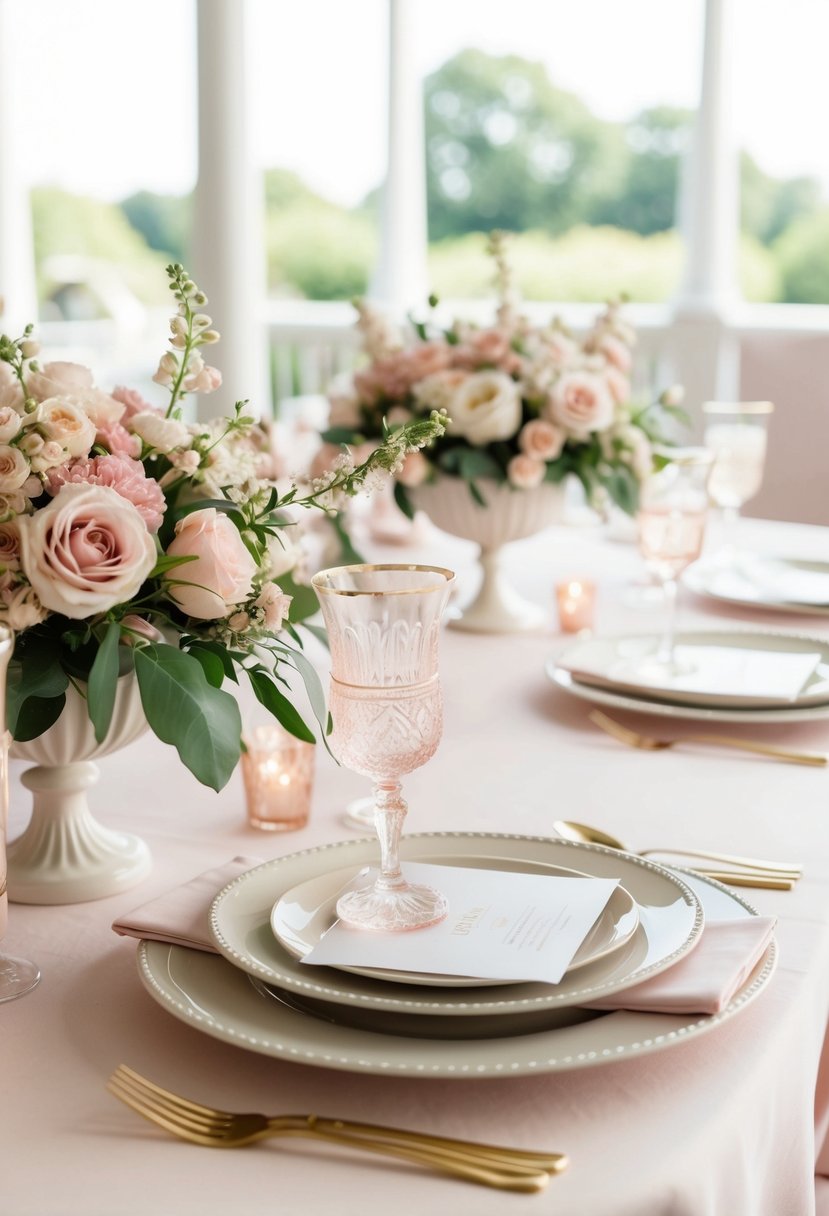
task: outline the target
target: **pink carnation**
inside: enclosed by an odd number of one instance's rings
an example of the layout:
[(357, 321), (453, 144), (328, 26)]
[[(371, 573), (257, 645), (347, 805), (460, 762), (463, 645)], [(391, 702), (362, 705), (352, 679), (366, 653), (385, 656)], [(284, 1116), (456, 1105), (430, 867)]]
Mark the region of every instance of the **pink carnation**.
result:
[(354, 374), (354, 383), (362, 401), (373, 404), (381, 400), (400, 401), (404, 400), (414, 385), (428, 376), (443, 370), (448, 366), (451, 356), (449, 348), (441, 343), (426, 342), (407, 350), (397, 351), (375, 362), (367, 368)]
[(98, 426), (96, 437), (96, 442), (107, 448), (110, 453), (135, 458), (139, 456), (141, 451), (141, 442), (139, 437), (130, 433), (119, 421)]
[(518, 371), (521, 365), (521, 359), (512, 348), (510, 335), (498, 329), (483, 329), (470, 333), (461, 344), (454, 348), (452, 356), (452, 366), (469, 370), (478, 370), (484, 368), (492, 368), (512, 374)]
[(106, 455), (87, 459), (81, 459), (50, 469), (46, 475), (45, 488), (50, 495), (55, 496), (64, 484), (75, 483), (106, 486), (111, 488), (135, 506), (150, 532), (156, 532), (161, 524), (166, 504), (163, 493), (158, 483), (147, 477), (141, 463), (124, 455)]

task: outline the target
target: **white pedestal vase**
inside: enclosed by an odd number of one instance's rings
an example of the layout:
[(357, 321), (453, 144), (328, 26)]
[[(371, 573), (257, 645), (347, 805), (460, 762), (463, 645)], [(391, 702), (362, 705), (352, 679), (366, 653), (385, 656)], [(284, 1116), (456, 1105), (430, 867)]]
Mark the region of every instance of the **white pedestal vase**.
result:
[(466, 482), (460, 478), (440, 476), (437, 480), (408, 491), (413, 505), (427, 514), (436, 527), (453, 535), (476, 542), (480, 547), (481, 583), (476, 597), (471, 603), (448, 620), (450, 627), (477, 632), (505, 633), (537, 630), (549, 623), (549, 612), (523, 598), (507, 581), (500, 567), (501, 549), (507, 544), (533, 535), (565, 517), (565, 485), (545, 483), (532, 489), (514, 489), (508, 485), (482, 479), (475, 482), (487, 504), (483, 507), (473, 498)]
[(148, 846), (135, 836), (103, 827), (93, 818), (87, 800), (87, 790), (98, 780), (99, 770), (93, 761), (131, 743), (148, 729), (136, 679), (132, 672), (119, 678), (111, 726), (103, 743), (97, 743), (83, 697), (70, 685), (64, 710), (55, 724), (40, 736), (25, 743), (13, 742), (10, 752), (11, 758), (35, 761), (35, 767), (26, 770), (20, 780), (33, 794), (32, 819), (23, 834), (8, 845), (8, 890), (11, 901), (35, 904), (65, 904), (102, 898), (131, 888), (149, 873), (152, 863)]

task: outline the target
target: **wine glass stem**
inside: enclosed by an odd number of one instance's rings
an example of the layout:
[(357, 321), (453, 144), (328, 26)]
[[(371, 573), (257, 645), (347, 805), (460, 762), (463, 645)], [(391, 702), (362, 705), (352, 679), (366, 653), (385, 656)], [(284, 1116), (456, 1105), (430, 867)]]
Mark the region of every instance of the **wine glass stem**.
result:
[(659, 661), (673, 665), (677, 611), (678, 584), (676, 579), (666, 579), (663, 584), (663, 588), (666, 604), (666, 617), (658, 654)]
[(376, 886), (389, 890), (405, 886), (406, 882), (402, 875), (399, 863), (399, 843), (403, 825), (407, 812), (407, 804), (401, 795), (401, 786), (399, 782), (387, 781), (377, 783), (375, 787), (375, 803), (374, 822), (381, 849), (381, 860), (380, 873), (376, 881)]
[(722, 508), (723, 544), (723, 549), (728, 556), (733, 557), (737, 550), (736, 543), (736, 535), (740, 513), (740, 507), (727, 506)]

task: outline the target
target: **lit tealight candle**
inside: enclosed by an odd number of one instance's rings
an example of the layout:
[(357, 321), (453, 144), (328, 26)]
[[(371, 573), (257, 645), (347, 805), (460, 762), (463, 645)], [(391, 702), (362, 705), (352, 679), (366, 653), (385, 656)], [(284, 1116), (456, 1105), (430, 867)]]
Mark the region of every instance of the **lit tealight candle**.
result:
[(595, 586), (592, 581), (580, 578), (570, 578), (557, 584), (556, 595), (560, 628), (562, 632), (571, 633), (592, 629), (594, 621)]
[(245, 735), (246, 750), (242, 752), (241, 763), (247, 802), (247, 817), (251, 826), (267, 831), (286, 831), (304, 827), (309, 816), (314, 773), (314, 746), (287, 733), (275, 723), (257, 727)]

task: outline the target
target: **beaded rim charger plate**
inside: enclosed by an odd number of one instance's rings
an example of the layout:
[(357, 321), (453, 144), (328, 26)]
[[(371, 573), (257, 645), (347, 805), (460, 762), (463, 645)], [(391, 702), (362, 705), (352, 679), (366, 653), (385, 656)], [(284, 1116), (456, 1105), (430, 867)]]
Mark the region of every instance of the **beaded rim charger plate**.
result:
[[(584, 1022), (506, 1039), (425, 1039), (386, 1034), (332, 1024), (273, 1001), (249, 976), (219, 956), (152, 941), (142, 941), (138, 948), (139, 975), (152, 998), (175, 1017), (211, 1037), (269, 1057), (349, 1072), (396, 1076), (480, 1079), (569, 1071), (664, 1050), (708, 1032), (739, 1014), (765, 989), (776, 967), (776, 947), (773, 941), (750, 976), (725, 1009), (716, 1015), (679, 1015), (614, 1012)], [(756, 915), (752, 906), (713, 880), (683, 875), (706, 906), (714, 900), (718, 916)]]

